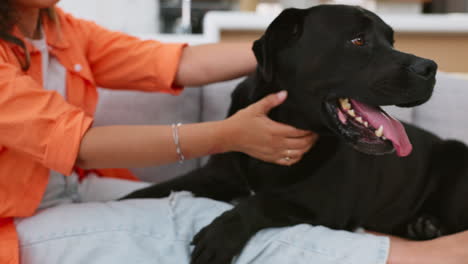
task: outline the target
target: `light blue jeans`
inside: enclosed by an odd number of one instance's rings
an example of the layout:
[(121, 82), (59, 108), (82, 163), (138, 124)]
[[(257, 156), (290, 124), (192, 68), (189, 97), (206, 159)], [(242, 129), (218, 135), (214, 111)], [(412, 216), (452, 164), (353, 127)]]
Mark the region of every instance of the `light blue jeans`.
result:
[[(109, 201), (146, 185), (147, 184), (110, 179), (104, 179), (91, 176), (80, 184), (75, 177), (55, 178), (55, 184), (50, 184), (40, 210), (32, 217), (15, 219), (20, 239), (21, 264), (147, 264), (188, 264), (192, 247), (190, 243), (193, 236), (202, 228), (223, 212), (233, 207), (229, 204), (204, 198), (194, 198), (189, 192), (178, 192), (165, 199), (149, 199), (117, 201)], [(385, 264), (389, 249), (389, 238), (334, 230), (323, 227), (303, 224), (285, 228), (273, 228), (262, 230), (252, 238), (234, 263), (279, 264), (299, 263), (316, 264)]]

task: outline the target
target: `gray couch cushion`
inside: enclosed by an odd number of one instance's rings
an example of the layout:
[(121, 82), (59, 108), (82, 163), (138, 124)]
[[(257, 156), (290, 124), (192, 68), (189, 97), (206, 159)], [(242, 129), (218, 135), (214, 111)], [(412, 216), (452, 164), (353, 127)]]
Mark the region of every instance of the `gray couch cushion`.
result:
[[(180, 122), (185, 123), (190, 123), (199, 122), (201, 109), (200, 110), (201, 89), (191, 88), (186, 88), (184, 92), (179, 96), (175, 96), (159, 93), (150, 93), (130, 91), (116, 91), (104, 89), (99, 89), (99, 93), (100, 97), (95, 118), (94, 126), (117, 125), (137, 125), (168, 124)], [(146, 168), (131, 169), (140, 178), (146, 181), (158, 182), (176, 176), (198, 167), (199, 160), (190, 160), (181, 165), (177, 164)]]
[(383, 107), (383, 109), (392, 116), (397, 119), (408, 123), (412, 123), (413, 119), (414, 109), (410, 108), (404, 108), (393, 106), (387, 106)]
[(419, 126), (435, 133), (444, 138), (452, 138), (461, 140), (468, 144), (468, 106), (467, 102), (468, 98), (468, 80), (461, 78), (461, 77), (445, 73), (439, 72), (437, 76), (437, 83), (432, 98), (425, 104), (416, 108), (414, 114), (414, 123)]
[(226, 118), (228, 109), (230, 105), (231, 101), (231, 93), (236, 87), (244, 78), (240, 78), (234, 80), (207, 85), (203, 87), (202, 112), (202, 121), (208, 121), (221, 120)]

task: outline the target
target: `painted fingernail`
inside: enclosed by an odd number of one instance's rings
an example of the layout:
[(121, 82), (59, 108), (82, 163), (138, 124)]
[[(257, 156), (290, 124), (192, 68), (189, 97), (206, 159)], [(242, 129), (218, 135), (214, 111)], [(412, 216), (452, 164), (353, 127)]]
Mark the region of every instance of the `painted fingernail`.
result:
[(287, 96), (287, 91), (283, 90), (284, 91), (281, 91), (278, 93), (277, 94), (278, 99), (282, 100), (286, 98)]

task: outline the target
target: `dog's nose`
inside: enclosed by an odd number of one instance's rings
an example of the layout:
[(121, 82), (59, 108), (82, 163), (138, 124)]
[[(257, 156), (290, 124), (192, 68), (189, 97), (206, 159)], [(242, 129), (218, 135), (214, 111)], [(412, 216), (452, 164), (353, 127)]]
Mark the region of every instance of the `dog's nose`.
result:
[(437, 65), (434, 61), (425, 59), (419, 59), (414, 63), (409, 66), (409, 71), (413, 72), (422, 77), (427, 79), (432, 77), (435, 76), (437, 69)]

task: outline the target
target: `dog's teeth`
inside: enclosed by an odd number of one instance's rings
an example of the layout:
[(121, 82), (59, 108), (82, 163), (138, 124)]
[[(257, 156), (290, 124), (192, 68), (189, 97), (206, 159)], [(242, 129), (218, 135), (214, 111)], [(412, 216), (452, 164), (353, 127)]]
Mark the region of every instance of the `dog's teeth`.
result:
[(348, 110), (351, 109), (351, 104), (349, 103), (349, 99), (345, 98), (340, 98), (339, 101), (341, 106), (344, 110)]
[(368, 122), (366, 121), (364, 121), (364, 126), (367, 127), (368, 127)]
[(382, 137), (383, 135), (383, 133), (384, 129), (382, 125), (381, 125), (378, 130), (375, 131), (375, 135), (378, 137)]
[(360, 123), (361, 123), (362, 125), (363, 121), (362, 117), (356, 117), (355, 120)]
[(351, 109), (352, 110), (348, 110), (348, 114), (353, 117), (355, 117), (356, 116), (355, 111)]
[(388, 139), (384, 136), (380, 137), (384, 140), (386, 140)]

